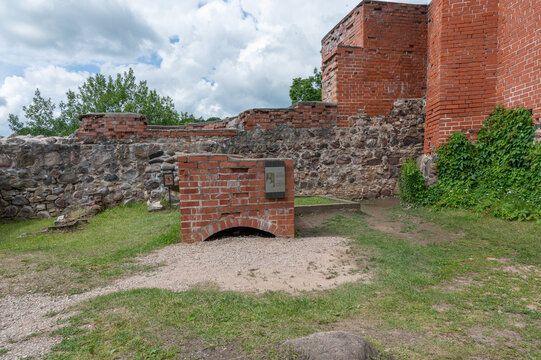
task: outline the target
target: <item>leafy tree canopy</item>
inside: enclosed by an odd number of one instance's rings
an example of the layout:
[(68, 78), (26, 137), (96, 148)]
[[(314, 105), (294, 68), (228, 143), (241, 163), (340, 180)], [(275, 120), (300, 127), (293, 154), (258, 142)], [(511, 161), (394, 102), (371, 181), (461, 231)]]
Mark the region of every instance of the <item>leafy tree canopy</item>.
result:
[(303, 101), (321, 101), (322, 97), (321, 93), (321, 89), (322, 73), (315, 67), (313, 75), (306, 78), (294, 78), (292, 82), (290, 89), (289, 94), (292, 104)]
[(66, 93), (66, 102), (60, 102), (58, 107), (60, 111), (55, 113), (56, 105), (49, 99), (44, 99), (37, 88), (32, 103), (27, 106), (23, 106), (23, 111), (27, 120), (22, 122), (15, 114), (9, 114), (8, 120), (10, 129), (15, 132), (22, 135), (42, 135), (47, 136), (68, 135), (74, 132), (79, 126), (77, 115), (95, 112), (133, 112), (142, 114), (146, 116), (150, 124), (157, 125), (176, 125), (205, 120), (184, 112), (178, 113), (175, 109), (171, 97), (159, 95), (156, 90), (149, 89), (146, 81), (136, 82), (133, 70), (131, 68), (126, 72), (115, 77), (98, 74), (89, 77), (83, 85), (79, 86), (77, 92), (70, 90)]

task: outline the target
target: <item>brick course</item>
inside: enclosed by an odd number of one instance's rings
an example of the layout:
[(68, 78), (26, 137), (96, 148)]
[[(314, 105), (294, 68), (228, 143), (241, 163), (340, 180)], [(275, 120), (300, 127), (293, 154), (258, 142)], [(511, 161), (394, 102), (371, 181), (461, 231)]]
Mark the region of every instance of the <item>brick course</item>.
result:
[(79, 116), (81, 125), (76, 134), (77, 140), (82, 141), (93, 142), (102, 139), (113, 139), (117, 140), (128, 139), (135, 137), (142, 141), (163, 138), (184, 138), (187, 142), (193, 137), (210, 137), (221, 136), (228, 137), (237, 136), (239, 129), (248, 130), (258, 128), (269, 130), (275, 129), (280, 125), (286, 125), (297, 128), (305, 128), (328, 127), (336, 125), (337, 113), (337, 107), (335, 103), (315, 102), (300, 102), (287, 108), (269, 109), (253, 109), (242, 112), (235, 118), (226, 119), (222, 121), (194, 123), (178, 126), (164, 126), (148, 125), (148, 121), (143, 115), (130, 113), (99, 113), (87, 114)]
[(192, 242), (203, 241), (214, 234), (226, 229), (238, 227), (247, 227), (261, 230), (277, 236), (294, 237), (294, 164), (292, 159), (282, 159), (285, 163), (286, 187), (286, 197), (281, 199), (265, 199), (265, 159), (251, 159), (219, 154), (189, 154), (178, 156), (180, 205), (182, 237), (183, 242)]
[(338, 103), (337, 125), (343, 127), (349, 126), (348, 118), (363, 109), (367, 115), (388, 115), (395, 100), (399, 98), (419, 98), (424, 96), (426, 91), (426, 65), (427, 7), (423, 5), (415, 5), (369, 1), (363, 1), (322, 39), (322, 101)]
[(337, 116), (337, 107), (335, 103), (317, 102), (301, 102), (295, 104), (288, 108), (268, 109), (253, 109), (242, 112), (238, 117), (243, 129), (248, 130), (256, 128), (260, 128), (268, 130), (274, 129), (279, 125), (286, 124), (293, 127), (302, 128), (329, 127), (335, 125)]
[(80, 126), (76, 133), (76, 137), (78, 141), (94, 142), (100, 140), (107, 140), (111, 139), (116, 140), (131, 139), (135, 137), (141, 141), (145, 141), (160, 138), (183, 138), (187, 141), (190, 141), (192, 137), (212, 137), (216, 136), (225, 137), (230, 137), (238, 135), (238, 129), (230, 129), (226, 127), (227, 122), (223, 122), (201, 123), (200, 125), (190, 124), (183, 126), (158, 126), (148, 125), (148, 121), (144, 115), (129, 113), (93, 113), (79, 116), (80, 122)]
[(524, 106), (533, 111), (534, 120), (537, 124), (541, 123), (541, 0), (499, 0), (498, 39), (498, 63), (496, 92), (497, 102), (508, 107)]
[(541, 115), (541, 35), (541, 3), (537, 0), (433, 0), (429, 9), (429, 18), (427, 116), (425, 135), (425, 153), (431, 153), (451, 134), (462, 130), (474, 140), (484, 121), (498, 104), (508, 107), (524, 106), (532, 110), (535, 122), (539, 123)]

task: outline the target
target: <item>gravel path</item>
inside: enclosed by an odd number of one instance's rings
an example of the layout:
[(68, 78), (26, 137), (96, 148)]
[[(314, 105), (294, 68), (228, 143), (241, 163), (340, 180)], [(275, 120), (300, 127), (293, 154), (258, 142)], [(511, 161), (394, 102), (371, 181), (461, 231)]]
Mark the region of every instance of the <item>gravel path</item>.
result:
[(369, 281), (370, 273), (359, 272), (366, 264), (358, 264), (359, 256), (354, 259), (347, 253), (349, 240), (338, 237), (322, 237), (289, 239), (275, 238), (243, 237), (245, 238), (228, 238), (215, 241), (192, 244), (175, 244), (159, 250), (139, 259), (143, 264), (165, 264), (155, 271), (122, 279), (109, 286), (78, 295), (53, 297), (42, 295), (6, 296), (0, 299), (0, 349), (9, 349), (7, 353), (0, 355), (1, 359), (17, 359), (28, 356), (42, 357), (52, 346), (60, 341), (60, 337), (53, 337), (49, 334), (58, 327), (57, 321), (70, 315), (65, 313), (55, 314), (85, 299), (112, 292), (136, 288), (161, 288), (176, 291), (182, 291), (201, 283), (213, 283), (225, 290), (260, 292), (271, 290), (283, 290), (294, 294), (304, 290), (327, 289), (343, 283), (356, 281), (362, 279)]

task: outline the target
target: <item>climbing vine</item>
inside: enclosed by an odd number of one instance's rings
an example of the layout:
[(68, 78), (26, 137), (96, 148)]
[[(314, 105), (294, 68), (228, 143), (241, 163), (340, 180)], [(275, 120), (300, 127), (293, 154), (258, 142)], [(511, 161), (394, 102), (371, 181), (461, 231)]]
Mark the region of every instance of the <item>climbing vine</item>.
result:
[(437, 149), (438, 182), (433, 186), (419, 190), (419, 196), (409, 198), (415, 198), (414, 204), (427, 205), (441, 208), (445, 207), (470, 209), (508, 220), (541, 220), (541, 143), (533, 144), (535, 128), (532, 124), (532, 113), (525, 108), (507, 109), (498, 106), (484, 124), (478, 135), (478, 141), (474, 143), (470, 142), (463, 133), (458, 133), (451, 135), (448, 142)]

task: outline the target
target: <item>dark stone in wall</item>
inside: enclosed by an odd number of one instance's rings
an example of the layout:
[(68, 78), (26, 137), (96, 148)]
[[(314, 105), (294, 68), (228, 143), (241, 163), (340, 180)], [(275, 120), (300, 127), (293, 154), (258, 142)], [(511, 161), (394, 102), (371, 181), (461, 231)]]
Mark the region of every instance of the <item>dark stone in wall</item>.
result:
[(114, 174), (108, 174), (104, 176), (104, 180), (109, 182), (113, 182), (118, 180), (118, 176)]
[(33, 154), (29, 153), (22, 153), (17, 156), (17, 163), (20, 168), (22, 168), (29, 167), (33, 165), (35, 161), (35, 157)]
[(157, 150), (159, 151), (154, 151), (152, 152), (148, 155), (149, 159), (153, 159), (161, 156), (165, 153), (161, 150)]

